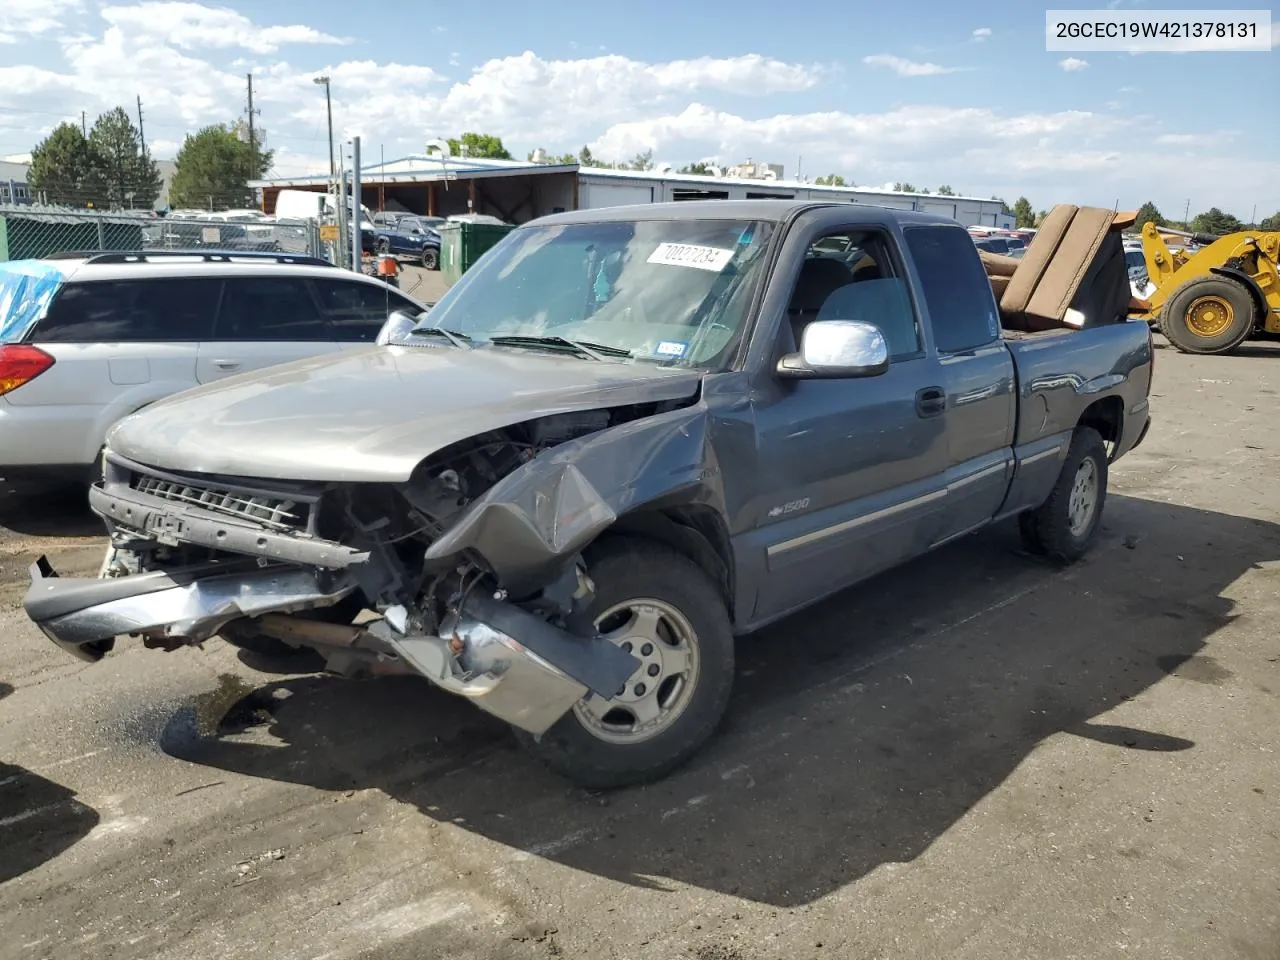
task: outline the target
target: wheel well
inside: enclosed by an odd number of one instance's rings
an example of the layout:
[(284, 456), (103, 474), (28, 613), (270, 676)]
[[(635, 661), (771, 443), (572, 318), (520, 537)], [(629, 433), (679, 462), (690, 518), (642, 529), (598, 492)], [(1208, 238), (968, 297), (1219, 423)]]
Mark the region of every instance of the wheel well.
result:
[(1243, 272), (1229, 268), (1221, 267), (1212, 267), (1209, 272), (1215, 277), (1236, 283), (1246, 292), (1254, 307), (1253, 328), (1257, 328), (1263, 325), (1269, 309), (1265, 295), (1254, 278)]
[(1091, 427), (1097, 431), (1108, 446), (1108, 453), (1112, 453), (1121, 440), (1123, 428), (1124, 408), (1122, 398), (1115, 396), (1111, 396), (1096, 401), (1086, 408), (1077, 425)]
[(709, 575), (720, 591), (731, 620), (734, 612), (733, 591), (733, 563), (727, 530), (720, 515), (711, 507), (690, 505), (655, 509), (643, 509), (620, 517), (603, 536), (620, 535), (644, 538), (661, 543), (689, 558)]

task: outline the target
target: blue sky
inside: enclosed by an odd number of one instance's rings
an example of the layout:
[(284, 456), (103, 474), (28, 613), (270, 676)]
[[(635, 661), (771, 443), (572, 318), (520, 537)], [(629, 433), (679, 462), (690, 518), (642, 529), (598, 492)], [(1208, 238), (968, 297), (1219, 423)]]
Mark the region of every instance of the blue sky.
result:
[[(903, 180), (933, 189), (944, 182), (969, 195), (1028, 196), (1037, 207), (1066, 202), (1134, 207), (1151, 198), (1170, 216), (1219, 205), (1244, 218), (1280, 211), (1280, 132), (1260, 105), (1280, 90), (1276, 52), (1191, 54), (1053, 53), (1044, 50), (1044, 7), (1020, 2), (879, 4), (822, 2), (795, 6), (740, 0), (731, 5), (663, 2), (548, 8), (502, 0), (470, 5), (357, 6), (333, 0), (242, 0), (219, 4), (77, 0), (5, 0), (0, 6), (0, 156), (24, 153), (57, 122), (143, 99), (146, 131), (156, 156), (174, 156), (185, 133), (242, 115), (246, 72), (253, 71), (260, 117), (281, 173), (311, 172), (326, 166), (323, 96), (310, 78), (324, 71), (333, 77), (336, 125), (342, 136), (362, 135), (366, 157), (419, 152), (427, 139), (473, 129), (499, 134), (519, 157), (538, 145), (558, 153), (590, 144), (598, 157), (623, 160), (646, 148), (666, 162), (763, 160), (783, 164), (787, 175), (836, 172), (863, 186)], [(1197, 9), (1167, 0), (1145, 8)]]

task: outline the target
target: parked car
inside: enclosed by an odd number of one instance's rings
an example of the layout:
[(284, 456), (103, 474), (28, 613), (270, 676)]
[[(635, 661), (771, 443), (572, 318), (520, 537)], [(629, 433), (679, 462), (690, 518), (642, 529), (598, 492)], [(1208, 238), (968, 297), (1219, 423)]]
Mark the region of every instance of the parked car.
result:
[(370, 224), (361, 231), (363, 253), (389, 255), (401, 258), (410, 258), (418, 261), (425, 269), (434, 270), (439, 268), (441, 239), (439, 233), (430, 227), (419, 223), (417, 218), (399, 218), (394, 228), (378, 228)]
[[(142, 634), (148, 646), (173, 649), (217, 635), (258, 652), (297, 645), (322, 653), (334, 673), (420, 675), (513, 725), (523, 743), (558, 772), (599, 789), (659, 777), (692, 755), (718, 726), (734, 681), (734, 638), (999, 519), (1017, 517), (1028, 548), (1062, 562), (1082, 557), (1100, 528), (1110, 466), (1145, 437), (1153, 346), (1148, 326), (1108, 311), (1129, 299), (1121, 270), (1047, 269), (1043, 255), (1023, 261), (1035, 274), (1005, 309), (1012, 324), (1033, 316), (1032, 303), (1087, 303), (1080, 328), (1004, 334), (992, 284), (966, 231), (952, 219), (869, 206), (786, 201), (703, 201), (574, 211), (523, 224), (490, 249), (400, 342), (251, 373), (157, 403), (111, 429), (103, 476), (89, 500), (113, 532), (102, 580), (58, 578), (46, 558), (37, 563), (24, 609), (54, 642), (90, 662), (104, 656), (120, 634)], [(866, 253), (856, 267), (811, 251), (834, 248)], [(1051, 255), (1082, 258), (1087, 244), (1072, 243)]]
[(283, 255), (168, 253), (116, 253), (0, 263), (0, 476), (10, 479), (23, 474), (88, 476), (94, 470), (107, 428), (118, 419), (178, 391), (265, 366), (372, 342), (393, 310), (424, 311), (425, 307), (377, 280), (340, 270), (321, 260)]

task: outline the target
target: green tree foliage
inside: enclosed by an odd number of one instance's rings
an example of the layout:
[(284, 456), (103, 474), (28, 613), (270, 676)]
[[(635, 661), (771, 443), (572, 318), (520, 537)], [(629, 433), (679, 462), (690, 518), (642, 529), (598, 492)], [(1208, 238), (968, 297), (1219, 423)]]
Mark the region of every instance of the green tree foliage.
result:
[(1193, 218), (1190, 229), (1195, 232), (1201, 232), (1222, 235), (1236, 232), (1242, 229), (1242, 224), (1236, 217), (1225, 212), (1214, 206), (1209, 210), (1199, 214)]
[(578, 155), (578, 162), (580, 166), (589, 167), (597, 166), (597, 162), (588, 146), (584, 145)]
[(915, 193), (919, 192), (915, 186), (908, 182), (896, 182), (893, 187), (894, 192)]
[(158, 197), (163, 180), (154, 162), (143, 151), (140, 133), (123, 108), (118, 107), (99, 116), (90, 131), (88, 139), (89, 148), (105, 185), (107, 203), (113, 207), (130, 207), (150, 209)]
[(539, 150), (543, 150), (544, 158), (541, 162), (550, 165), (556, 165), (575, 164), (579, 163), (578, 157), (572, 153), (552, 154), (546, 152), (544, 148), (538, 148), (527, 153), (527, 159), (530, 163), (535, 162), (535, 157)]
[(1159, 227), (1167, 225), (1167, 221), (1163, 217), (1157, 207), (1151, 201), (1147, 201), (1139, 208), (1134, 226), (1134, 230), (1141, 231), (1147, 222), (1153, 222)]
[(251, 194), (247, 181), (264, 177), (272, 165), (273, 151), (258, 149), (255, 156), (249, 144), (224, 124), (215, 124), (203, 128), (195, 134), (186, 137), (176, 159), (176, 171), (170, 185), (170, 203), (172, 207), (227, 208), (242, 206), (250, 202)]
[(653, 169), (653, 150), (647, 150), (636, 155), (629, 164), (625, 164), (622, 166), (639, 171), (645, 171)]
[(688, 164), (679, 169), (677, 173), (689, 175), (709, 176), (711, 172), (708, 164), (704, 162), (700, 161), (699, 162)]
[(1036, 221), (1036, 217), (1035, 212), (1029, 200), (1025, 197), (1019, 197), (1015, 202), (1012, 212), (1015, 219), (1015, 223), (1018, 228), (1028, 228), (1033, 227)]
[(1002, 212), (1012, 215), (1013, 211), (1007, 202), (1003, 198), (993, 195), (989, 199), (999, 202), (1002, 208)]
[(1259, 229), (1266, 231), (1280, 231), (1280, 210), (1270, 216), (1263, 219), (1259, 225)]
[(454, 157), (463, 156), (474, 158), (512, 160), (512, 156), (503, 144), (501, 139), (494, 135), (471, 132), (464, 132), (460, 137), (447, 139), (450, 153)]
[(950, 185), (942, 185), (937, 190), (937, 195), (952, 197), (957, 195)]
[(815, 178), (815, 184), (819, 185), (843, 187), (847, 185), (843, 176), (834, 173)]
[(29, 185), (34, 193), (42, 194), (49, 204), (70, 206), (101, 206), (105, 204), (106, 194), (100, 171), (90, 147), (79, 126), (64, 122), (56, 127), (48, 136), (34, 147), (28, 177)]

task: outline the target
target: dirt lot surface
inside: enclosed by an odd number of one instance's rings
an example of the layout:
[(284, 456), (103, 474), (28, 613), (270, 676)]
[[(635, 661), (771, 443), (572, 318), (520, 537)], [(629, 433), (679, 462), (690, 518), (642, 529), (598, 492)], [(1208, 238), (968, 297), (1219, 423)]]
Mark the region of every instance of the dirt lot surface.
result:
[(1280, 437), (1276, 422), (1280, 351), (1260, 346), (1231, 357), (1195, 358), (1159, 351), (1149, 441), (1114, 470), (1104, 538), (1086, 561), (1064, 572), (1023, 557), (1007, 525), (953, 545), (742, 643), (737, 693), (723, 732), (685, 769), (660, 784), (603, 796), (584, 795), (531, 764), (499, 723), (421, 682), (357, 682), (258, 673), (221, 642), (165, 655), (129, 642), (93, 667), (57, 651), (20, 612), (26, 565), (42, 550), (66, 573), (94, 571), (100, 550), (80, 499), (12, 494), (0, 506), (0, 724), (0, 955), (6, 958), (606, 958), (724, 960), (827, 958), (1277, 958), (1280, 954)]

